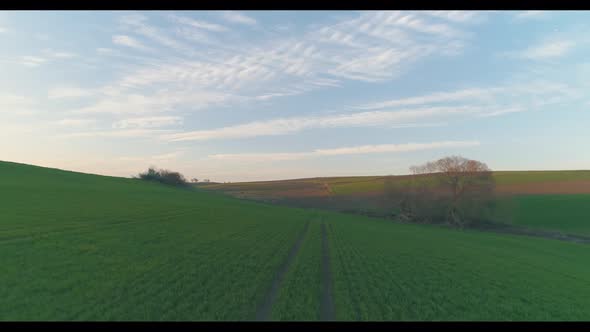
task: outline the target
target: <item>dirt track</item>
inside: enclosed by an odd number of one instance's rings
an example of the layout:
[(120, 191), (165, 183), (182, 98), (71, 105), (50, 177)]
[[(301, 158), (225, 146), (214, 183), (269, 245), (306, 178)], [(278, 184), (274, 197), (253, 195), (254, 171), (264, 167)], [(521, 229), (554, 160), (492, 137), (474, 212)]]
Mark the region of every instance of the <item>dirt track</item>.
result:
[(285, 275), (297, 254), (306, 235), (309, 227), (309, 222), (307, 222), (297, 240), (295, 244), (291, 248), (286, 259), (279, 268), (263, 301), (260, 305), (256, 313), (256, 321), (264, 321), (269, 319), (270, 317), (272, 307), (277, 297), (281, 285)]

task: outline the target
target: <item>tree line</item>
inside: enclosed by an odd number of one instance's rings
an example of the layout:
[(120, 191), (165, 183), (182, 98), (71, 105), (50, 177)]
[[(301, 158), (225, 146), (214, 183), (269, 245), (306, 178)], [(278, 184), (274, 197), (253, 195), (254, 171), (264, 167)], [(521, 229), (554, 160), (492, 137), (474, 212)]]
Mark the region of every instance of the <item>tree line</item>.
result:
[(410, 167), (411, 175), (404, 177), (389, 177), (385, 183), (385, 193), (393, 208), (395, 216), (401, 220), (420, 223), (444, 223), (462, 228), (469, 224), (489, 219), (494, 209), (494, 202), (495, 182), (490, 169), (485, 163), (458, 156), (451, 156), (420, 165)]

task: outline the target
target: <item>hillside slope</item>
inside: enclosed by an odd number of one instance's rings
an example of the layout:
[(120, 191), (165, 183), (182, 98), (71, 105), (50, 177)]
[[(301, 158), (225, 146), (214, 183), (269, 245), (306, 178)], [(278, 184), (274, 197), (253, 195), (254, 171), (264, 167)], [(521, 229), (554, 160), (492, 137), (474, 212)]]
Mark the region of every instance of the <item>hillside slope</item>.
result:
[(0, 320), (320, 320), (324, 319), (359, 320), (590, 320), (590, 265), (590, 246), (543, 239), (442, 229), (434, 227), (396, 224), (389, 221), (330, 212), (281, 207), (239, 200), (209, 192), (173, 188), (137, 180), (91, 175), (4, 162), (0, 162), (0, 258)]

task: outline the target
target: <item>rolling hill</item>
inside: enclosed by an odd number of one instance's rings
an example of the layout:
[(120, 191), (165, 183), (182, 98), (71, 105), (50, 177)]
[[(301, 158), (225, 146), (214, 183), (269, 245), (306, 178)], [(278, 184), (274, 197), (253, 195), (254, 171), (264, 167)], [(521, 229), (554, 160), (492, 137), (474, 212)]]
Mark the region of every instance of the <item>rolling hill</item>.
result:
[[(590, 236), (590, 171), (500, 171), (492, 173), (496, 183), (496, 193), (500, 207), (504, 212), (500, 222), (510, 225), (525, 227), (538, 230), (560, 232), (586, 236)], [(199, 184), (198, 187), (214, 191), (219, 191), (237, 197), (277, 203), (290, 206), (324, 209), (365, 214), (376, 216), (387, 216), (391, 210), (384, 193), (385, 176), (359, 176), (357, 177), (335, 177), (256, 182), (216, 184)], [(406, 181), (407, 176), (395, 176), (395, 181)]]
[(343, 320), (590, 320), (590, 265), (590, 246), (546, 239), (471, 231), (460, 231), (428, 226), (398, 224), (387, 220), (320, 210), (285, 207), (237, 199), (197, 188), (182, 189), (131, 179), (92, 175), (0, 161), (0, 258), (0, 320)]

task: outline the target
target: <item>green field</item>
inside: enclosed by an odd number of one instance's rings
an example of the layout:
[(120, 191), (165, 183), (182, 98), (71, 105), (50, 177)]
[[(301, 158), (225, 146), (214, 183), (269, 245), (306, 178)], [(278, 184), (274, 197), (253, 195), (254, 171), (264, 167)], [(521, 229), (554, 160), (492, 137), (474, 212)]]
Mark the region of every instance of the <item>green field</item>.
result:
[(590, 236), (590, 194), (579, 194), (575, 195), (518, 195), (502, 200), (502, 203), (511, 216), (509, 222), (516, 225), (537, 229), (557, 231), (565, 233)]
[(580, 170), (578, 171), (496, 171), (493, 173), (497, 184), (516, 184), (527, 183), (542, 182), (565, 181), (590, 180), (590, 171), (586, 170)]
[[(590, 171), (584, 170), (579, 171), (497, 171), (493, 172), (493, 176), (497, 185), (507, 185), (524, 184), (544, 182), (567, 181), (590, 180)], [(326, 178), (324, 181), (329, 184), (335, 194), (340, 195), (348, 195), (383, 190), (385, 177), (360, 176), (358, 177), (336, 178)]]
[[(538, 238), (445, 229), (432, 226), (404, 225), (384, 220), (332, 212), (281, 207), (240, 200), (197, 189), (178, 189), (138, 180), (90, 175), (4, 162), (0, 162), (0, 258), (0, 320), (256, 320), (267, 304), (269, 309), (262, 319), (279, 320), (321, 320), (326, 293), (332, 301), (336, 320), (590, 320), (590, 246)], [(329, 256), (330, 274), (326, 272), (326, 252)]]

